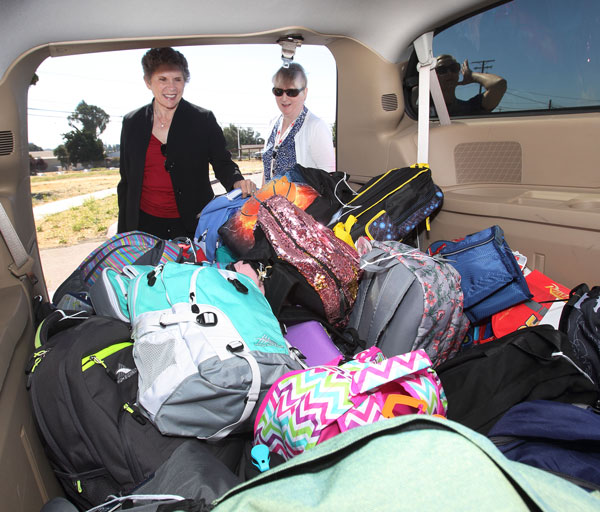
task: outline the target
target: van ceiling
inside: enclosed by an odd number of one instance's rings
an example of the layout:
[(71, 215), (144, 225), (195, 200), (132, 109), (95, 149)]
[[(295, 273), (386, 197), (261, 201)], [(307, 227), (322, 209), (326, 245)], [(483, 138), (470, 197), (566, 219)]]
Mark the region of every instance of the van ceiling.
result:
[[(51, 56), (129, 48), (146, 47), (151, 40), (174, 45), (244, 42), (249, 36), (253, 43), (274, 43), (273, 33), (287, 34), (286, 27), (306, 27), (310, 33), (305, 39), (308, 44), (327, 44), (334, 36), (339, 35), (356, 39), (391, 62), (397, 62), (403, 51), (415, 37), (467, 12), (493, 3), (498, 0), (300, 0), (285, 2), (270, 0), (251, 2), (244, 0), (177, 0), (173, 2), (154, 0), (104, 0), (100, 1), (62, 0), (51, 2), (44, 0), (2, 0), (0, 31), (3, 36), (3, 44), (0, 48), (0, 77), (4, 77), (7, 68), (21, 55), (34, 48), (42, 47), (51, 43), (68, 43), (103, 40), (107, 44), (72, 45), (58, 45), (50, 51)], [(207, 35), (218, 37), (199, 40), (193, 38)]]

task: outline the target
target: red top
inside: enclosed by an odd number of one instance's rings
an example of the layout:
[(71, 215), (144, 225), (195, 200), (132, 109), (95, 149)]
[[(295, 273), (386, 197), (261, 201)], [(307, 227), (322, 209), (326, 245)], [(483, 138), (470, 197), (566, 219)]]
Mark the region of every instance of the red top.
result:
[(176, 204), (174, 191), (170, 176), (165, 169), (165, 163), (166, 157), (162, 155), (161, 150), (162, 143), (152, 133), (146, 155), (140, 204), (140, 209), (146, 213), (157, 217), (166, 218), (178, 218), (180, 215)]

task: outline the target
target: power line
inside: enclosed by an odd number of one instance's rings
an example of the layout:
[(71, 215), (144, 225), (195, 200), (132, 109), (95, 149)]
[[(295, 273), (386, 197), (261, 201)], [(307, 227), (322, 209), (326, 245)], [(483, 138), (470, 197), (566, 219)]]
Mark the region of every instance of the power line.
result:
[[(476, 61), (472, 61), (471, 64), (480, 64), (480, 68), (479, 73), (483, 73), (487, 70), (492, 68), (494, 66), (490, 65), (486, 65), (488, 64), (486, 63), (495, 62), (495, 59), (483, 59), (485, 60)], [(482, 87), (483, 87), (480, 83), (479, 86), (479, 94), (483, 93), (482, 92)]]
[(600, 102), (600, 99), (586, 98), (579, 98), (569, 97), (552, 94), (547, 94), (538, 92), (530, 91), (526, 91), (515, 89), (514, 88), (511, 90), (523, 93), (530, 94), (536, 96), (540, 96), (548, 98), (550, 97), (554, 98), (565, 99), (574, 101), (589, 102)]

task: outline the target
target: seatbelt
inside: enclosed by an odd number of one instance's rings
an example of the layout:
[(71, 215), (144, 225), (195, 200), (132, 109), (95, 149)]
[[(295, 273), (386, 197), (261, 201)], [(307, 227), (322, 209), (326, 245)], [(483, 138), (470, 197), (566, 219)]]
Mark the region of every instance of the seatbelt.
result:
[(12, 274), (21, 279), (26, 276), (30, 279), (33, 284), (37, 283), (37, 278), (32, 272), (34, 261), (28, 254), (19, 237), (6, 211), (0, 202), (0, 231), (14, 262), (8, 267)]
[(429, 136), (429, 97), (431, 93), (441, 126), (450, 125), (450, 118), (448, 112), (441, 90), (435, 67), (436, 60), (433, 56), (432, 44), (433, 40), (433, 32), (428, 32), (416, 39), (413, 43), (419, 62), (417, 66), (419, 73), (418, 120), (418, 136), (417, 161), (418, 165), (424, 164), (428, 164)]

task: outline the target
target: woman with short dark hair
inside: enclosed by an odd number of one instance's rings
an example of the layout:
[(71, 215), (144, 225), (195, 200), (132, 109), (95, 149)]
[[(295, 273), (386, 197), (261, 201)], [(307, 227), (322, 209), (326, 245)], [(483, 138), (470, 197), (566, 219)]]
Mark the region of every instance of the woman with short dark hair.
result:
[(117, 188), (119, 209), (118, 232), (138, 230), (150, 233), (164, 239), (194, 236), (199, 213), (214, 196), (209, 176), (209, 162), (213, 167), (216, 177), (228, 191), (238, 187), (246, 197), (257, 188), (251, 180), (244, 180), (226, 147), (224, 136), (212, 112), (183, 100), (184, 88), (190, 77), (187, 60), (179, 51), (168, 47), (150, 49), (142, 58), (145, 84), (154, 96), (151, 103), (126, 115), (123, 121), (120, 150), (120, 181)]
[(269, 130), (269, 136), (265, 144), (263, 154), (264, 182), (281, 175), (292, 169), (297, 163), (308, 168), (316, 168), (331, 172), (335, 172), (335, 151), (333, 145), (331, 128), (322, 120), (310, 112), (304, 104), (307, 96), (307, 76), (302, 66), (297, 63), (292, 63), (287, 67), (281, 67), (274, 75), (272, 81), (274, 86), (272, 90), (281, 115), (273, 121)]

